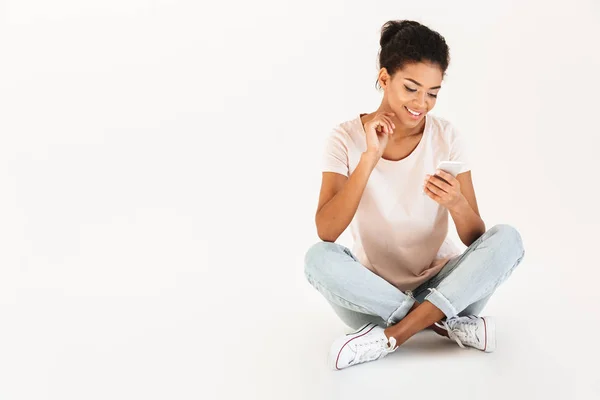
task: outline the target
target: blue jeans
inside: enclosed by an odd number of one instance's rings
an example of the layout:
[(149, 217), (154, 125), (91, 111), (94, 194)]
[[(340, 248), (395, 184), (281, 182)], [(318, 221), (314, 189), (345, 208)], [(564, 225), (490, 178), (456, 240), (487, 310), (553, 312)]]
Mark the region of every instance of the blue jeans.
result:
[(420, 302), (427, 300), (441, 310), (447, 318), (468, 315), (479, 315), (496, 288), (508, 277), (523, 258), (524, 250), (521, 237), (517, 230), (510, 225), (500, 224), (489, 229), (461, 254), (451, 258), (439, 272), (414, 290), (403, 292), (362, 265), (347, 247), (331, 242), (319, 242), (313, 245), (305, 255), (305, 275), (310, 284), (316, 288), (326, 299), (344, 323), (353, 328), (357, 328), (368, 322), (373, 322), (383, 327), (393, 325), (406, 316), (416, 300)]

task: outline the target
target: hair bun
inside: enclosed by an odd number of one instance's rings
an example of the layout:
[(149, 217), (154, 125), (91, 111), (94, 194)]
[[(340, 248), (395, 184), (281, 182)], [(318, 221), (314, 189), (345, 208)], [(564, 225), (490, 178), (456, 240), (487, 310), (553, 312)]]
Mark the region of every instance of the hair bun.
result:
[(383, 47), (388, 43), (395, 37), (397, 33), (405, 29), (408, 29), (412, 27), (416, 27), (421, 25), (419, 22), (410, 20), (392, 20), (385, 23), (382, 28), (381, 31), (380, 46)]

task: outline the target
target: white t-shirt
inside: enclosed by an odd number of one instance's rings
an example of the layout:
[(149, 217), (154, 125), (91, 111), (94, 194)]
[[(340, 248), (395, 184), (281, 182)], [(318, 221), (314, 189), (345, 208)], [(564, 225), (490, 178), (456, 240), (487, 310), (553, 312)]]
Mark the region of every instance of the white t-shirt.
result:
[[(401, 290), (412, 290), (439, 272), (450, 258), (462, 252), (448, 236), (448, 210), (423, 193), (423, 184), (426, 174), (434, 174), (439, 161), (461, 161), (465, 163), (461, 173), (471, 169), (466, 146), (458, 132), (448, 121), (427, 113), (424, 131), (419, 143), (410, 155), (399, 161), (380, 159), (370, 176), (356, 213), (349, 226), (354, 240), (352, 251), (363, 265)], [(342, 123), (335, 127), (326, 140), (322, 171), (334, 172), (347, 176), (353, 173), (367, 147), (365, 131), (360, 116)]]

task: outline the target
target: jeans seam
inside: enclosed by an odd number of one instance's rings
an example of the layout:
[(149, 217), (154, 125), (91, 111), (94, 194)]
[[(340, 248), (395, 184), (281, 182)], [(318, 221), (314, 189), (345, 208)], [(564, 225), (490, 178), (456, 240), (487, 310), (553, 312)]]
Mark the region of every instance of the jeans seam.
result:
[[(437, 276), (441, 270), (436, 275), (432, 276), (428, 282), (428, 286), (430, 287), (432, 286), (437, 288), (442, 282), (446, 278), (457, 268), (467, 255), (471, 253), (480, 249), (486, 248), (488, 247), (484, 245), (480, 246), (484, 241), (484, 237), (487, 231), (480, 236), (469, 246), (461, 254), (457, 255), (457, 258), (452, 270), (448, 273), (444, 279), (440, 279), (435, 285), (431, 285), (432, 282), (435, 282)], [(444, 269), (446, 265), (442, 266), (442, 270)], [(452, 259), (448, 260), (449, 263)]]

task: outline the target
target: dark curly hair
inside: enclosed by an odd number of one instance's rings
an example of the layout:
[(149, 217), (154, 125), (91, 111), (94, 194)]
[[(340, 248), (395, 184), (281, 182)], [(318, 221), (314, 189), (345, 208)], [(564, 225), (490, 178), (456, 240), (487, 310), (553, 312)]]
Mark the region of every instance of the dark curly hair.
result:
[[(429, 62), (439, 65), (444, 76), (450, 62), (449, 48), (443, 36), (418, 22), (409, 20), (391, 20), (382, 25), (380, 43), (381, 48), (378, 55), (379, 59), (379, 69), (386, 68), (390, 76), (407, 64), (415, 62)], [(378, 79), (375, 86), (380, 89)]]

